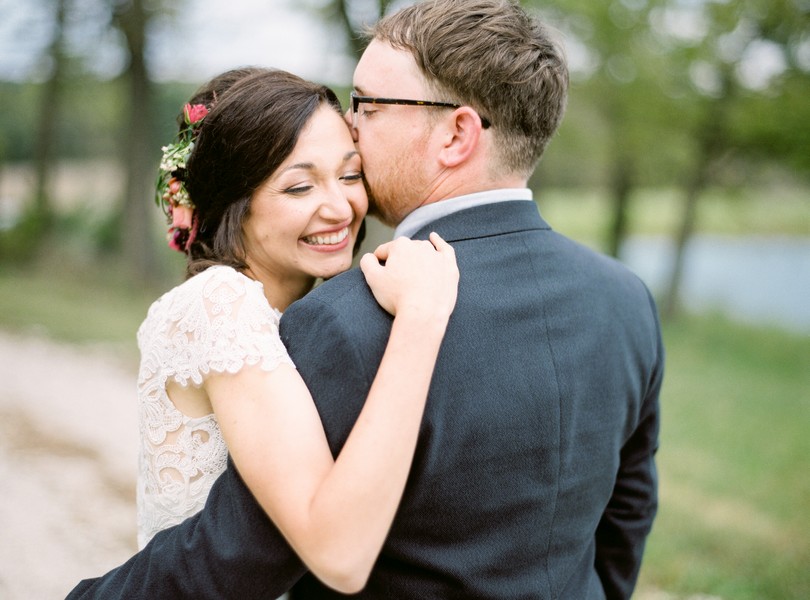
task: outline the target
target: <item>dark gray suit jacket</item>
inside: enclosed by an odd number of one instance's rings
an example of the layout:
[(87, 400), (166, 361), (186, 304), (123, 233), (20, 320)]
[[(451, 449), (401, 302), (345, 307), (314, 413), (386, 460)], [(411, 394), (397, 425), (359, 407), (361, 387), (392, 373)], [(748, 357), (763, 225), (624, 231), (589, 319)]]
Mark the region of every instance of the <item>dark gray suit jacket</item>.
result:
[[(455, 247), (461, 275), (458, 300), (437, 363), (410, 478), (393, 527), (362, 598), (571, 599), (628, 598), (632, 592), (657, 505), (657, 484), (654, 457), (658, 442), (660, 390), (664, 358), (655, 306), (644, 284), (619, 263), (587, 249), (550, 230), (531, 201), (514, 201), (471, 208), (440, 219), (413, 237), (424, 238), (434, 230)], [(143, 552), (100, 580), (82, 583), (74, 597), (194, 597), (273, 598), (306, 572), (257, 506), (231, 466), (213, 488), (204, 512), (159, 535)], [(360, 272), (354, 270), (328, 281), (288, 309), (282, 320), (282, 337), (316, 401), (333, 453), (342, 447), (361, 408), (386, 345), (392, 319), (376, 304)], [(292, 590), (294, 600), (339, 597), (306, 574)]]

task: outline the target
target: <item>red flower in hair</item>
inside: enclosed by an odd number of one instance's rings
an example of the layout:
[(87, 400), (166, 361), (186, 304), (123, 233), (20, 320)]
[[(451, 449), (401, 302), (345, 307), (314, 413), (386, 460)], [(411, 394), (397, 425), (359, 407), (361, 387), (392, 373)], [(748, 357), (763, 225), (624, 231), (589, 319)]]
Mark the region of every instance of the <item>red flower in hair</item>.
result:
[(194, 125), (200, 121), (208, 114), (208, 110), (204, 104), (198, 104), (192, 105), (187, 103), (184, 107), (185, 120), (190, 125)]

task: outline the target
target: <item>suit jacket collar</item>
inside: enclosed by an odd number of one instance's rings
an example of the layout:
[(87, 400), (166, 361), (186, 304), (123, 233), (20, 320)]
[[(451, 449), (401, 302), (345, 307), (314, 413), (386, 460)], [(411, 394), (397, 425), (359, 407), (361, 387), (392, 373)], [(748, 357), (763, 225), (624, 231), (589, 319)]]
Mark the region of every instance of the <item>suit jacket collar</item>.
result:
[(462, 210), (440, 218), (424, 226), (413, 235), (413, 239), (426, 240), (431, 232), (436, 231), (446, 242), (452, 242), (530, 230), (550, 230), (550, 227), (541, 216), (534, 201), (516, 200), (483, 205)]

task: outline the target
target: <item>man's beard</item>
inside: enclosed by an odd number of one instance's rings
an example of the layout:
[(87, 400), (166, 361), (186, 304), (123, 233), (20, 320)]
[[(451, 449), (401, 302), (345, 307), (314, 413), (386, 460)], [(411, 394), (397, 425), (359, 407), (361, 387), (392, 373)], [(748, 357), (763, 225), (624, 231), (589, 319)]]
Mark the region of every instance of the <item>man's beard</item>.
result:
[(376, 200), (375, 195), (370, 186), (367, 179), (363, 180), (368, 200), (368, 205), (367, 216), (375, 217), (378, 220), (387, 225), (389, 225), (385, 221), (383, 216), (380, 211)]
[(382, 195), (383, 201), (382, 203), (378, 201), (378, 197), (372, 189), (368, 181), (364, 180), (366, 190), (368, 198), (368, 215), (374, 217), (382, 223), (387, 226), (395, 228), (403, 218), (396, 214), (389, 209), (393, 206), (391, 194), (383, 191)]
[(421, 189), (425, 186), (419, 186), (420, 176), (412, 169), (412, 165), (406, 164), (404, 169), (399, 166), (392, 168), (390, 164), (384, 167), (384, 176), (379, 178), (365, 178), (364, 182), (368, 198), (368, 214), (376, 218), (385, 225), (395, 228), (411, 212), (421, 204), (421, 198), (412, 198), (415, 189)]

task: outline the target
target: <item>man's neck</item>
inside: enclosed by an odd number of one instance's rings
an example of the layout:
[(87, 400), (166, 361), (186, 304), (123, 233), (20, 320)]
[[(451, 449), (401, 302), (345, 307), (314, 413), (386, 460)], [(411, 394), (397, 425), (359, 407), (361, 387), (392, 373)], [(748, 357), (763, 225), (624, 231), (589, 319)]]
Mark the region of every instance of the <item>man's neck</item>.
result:
[(528, 179), (519, 175), (505, 176), (501, 177), (497, 180), (490, 180), (482, 181), (472, 177), (464, 177), (457, 171), (454, 177), (444, 179), (439, 181), (420, 206), (424, 206), (450, 199), (477, 193), (506, 189), (522, 189), (528, 187)]

